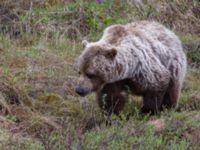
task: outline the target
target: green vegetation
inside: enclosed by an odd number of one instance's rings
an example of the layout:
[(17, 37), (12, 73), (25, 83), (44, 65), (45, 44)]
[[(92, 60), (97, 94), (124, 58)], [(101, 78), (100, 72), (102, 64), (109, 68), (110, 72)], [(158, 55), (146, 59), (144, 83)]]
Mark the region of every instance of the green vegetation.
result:
[[(99, 149), (103, 150), (140, 149), (170, 149), (175, 150), (192, 149), (196, 150), (200, 149), (200, 68), (200, 2), (196, 0), (157, 0), (153, 3), (143, 0), (134, 3), (133, 1), (107, 0), (88, 1), (82, 0), (48, 0), (44, 1), (32, 0), (19, 0), (15, 2), (11, 0), (0, 1), (0, 116), (0, 149), (40, 150), (47, 149), (88, 150)], [(141, 102), (140, 98), (130, 97), (126, 108), (120, 117), (112, 116), (108, 118), (101, 113), (98, 107), (93, 94), (83, 98), (77, 96), (74, 90), (77, 80), (77, 73), (74, 63), (81, 51), (81, 40), (86, 39), (93, 41), (97, 40), (102, 34), (103, 29), (109, 25), (119, 23), (126, 23), (142, 19), (151, 19), (159, 21), (177, 33), (182, 41), (185, 52), (187, 53), (189, 66), (187, 78), (181, 96), (179, 106), (177, 110), (166, 110), (157, 115), (152, 116), (140, 114), (139, 110), (141, 106)], [(125, 120), (129, 113), (129, 120)]]

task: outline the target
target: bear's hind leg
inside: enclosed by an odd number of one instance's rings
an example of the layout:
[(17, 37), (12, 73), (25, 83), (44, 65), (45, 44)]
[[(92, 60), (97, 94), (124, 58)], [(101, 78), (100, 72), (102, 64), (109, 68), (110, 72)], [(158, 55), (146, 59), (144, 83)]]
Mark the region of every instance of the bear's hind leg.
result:
[(154, 92), (149, 91), (147, 92), (143, 95), (143, 106), (141, 111), (144, 113), (148, 113), (155, 114), (159, 112), (162, 108), (163, 97), (165, 93), (166, 92), (161, 91), (163, 92), (159, 91), (159, 92), (152, 91)]
[(163, 103), (163, 107), (170, 108), (175, 108), (177, 105), (179, 97), (181, 91), (181, 87), (179, 83), (176, 82), (171, 80), (168, 87), (166, 92), (164, 96)]

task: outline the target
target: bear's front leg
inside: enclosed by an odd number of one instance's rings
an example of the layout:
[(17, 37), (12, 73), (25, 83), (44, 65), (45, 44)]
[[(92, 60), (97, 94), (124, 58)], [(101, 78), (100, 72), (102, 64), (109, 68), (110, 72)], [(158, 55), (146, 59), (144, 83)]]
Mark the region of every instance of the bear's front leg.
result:
[(124, 91), (123, 86), (124, 86), (123, 83), (117, 82), (115, 83), (110, 83), (105, 85), (101, 90), (96, 93), (96, 98), (99, 106), (107, 115), (111, 115), (113, 113), (117, 115), (121, 112), (127, 100), (127, 93)]

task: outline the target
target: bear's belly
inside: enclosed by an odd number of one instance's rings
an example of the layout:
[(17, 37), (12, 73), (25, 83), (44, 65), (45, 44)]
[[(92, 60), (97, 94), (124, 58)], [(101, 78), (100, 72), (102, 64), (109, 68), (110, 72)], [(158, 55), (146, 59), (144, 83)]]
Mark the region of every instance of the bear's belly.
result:
[(126, 84), (128, 88), (128, 89), (132, 94), (140, 96), (144, 94), (145, 90), (143, 86), (136, 82), (129, 79), (126, 80)]

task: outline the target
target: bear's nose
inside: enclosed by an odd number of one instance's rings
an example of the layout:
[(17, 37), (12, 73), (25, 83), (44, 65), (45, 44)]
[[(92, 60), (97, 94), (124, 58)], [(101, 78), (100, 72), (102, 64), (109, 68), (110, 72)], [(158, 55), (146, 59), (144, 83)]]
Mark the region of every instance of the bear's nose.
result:
[(76, 93), (80, 95), (81, 96), (85, 96), (87, 94), (87, 90), (86, 90), (83, 88), (79, 86), (77, 88), (76, 86), (76, 90), (75, 88)]

